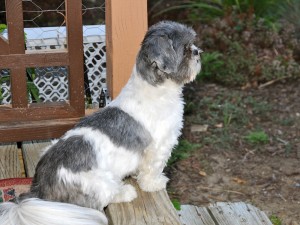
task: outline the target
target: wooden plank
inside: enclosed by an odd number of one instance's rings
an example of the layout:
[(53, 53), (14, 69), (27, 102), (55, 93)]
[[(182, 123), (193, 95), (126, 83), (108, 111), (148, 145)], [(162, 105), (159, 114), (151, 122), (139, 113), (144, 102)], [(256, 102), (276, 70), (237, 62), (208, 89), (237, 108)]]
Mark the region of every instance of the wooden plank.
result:
[(118, 225), (132, 225), (136, 224), (141, 225), (181, 225), (180, 221), (176, 211), (170, 201), (166, 191), (165, 190), (157, 192), (150, 193), (141, 191), (141, 190), (133, 179), (130, 179), (128, 182), (135, 186), (138, 193), (138, 198), (129, 203), (111, 204), (106, 208), (106, 214), (109, 219), (109, 224)]
[(16, 144), (15, 143), (3, 144), (4, 143), (0, 144), (0, 179), (9, 178), (14, 178), (21, 177), (22, 173), (20, 168), (20, 164), (18, 156), (18, 149)]
[(106, 24), (106, 40), (107, 56), (106, 54), (107, 62), (107, 76), (110, 95), (113, 99), (117, 96), (130, 77), (136, 57), (139, 48), (147, 29), (147, 0), (105, 0), (106, 12), (106, 16), (105, 20)]
[(26, 51), (26, 54), (18, 54), (4, 55), (0, 55), (1, 68), (5, 68), (22, 67), (26, 68), (35, 67), (61, 66), (65, 66), (69, 65), (68, 53), (64, 50), (58, 50), (60, 51), (47, 52), (39, 51), (35, 51), (34, 53), (31, 51)]
[(38, 103), (30, 104), (28, 109), (24, 109), (20, 108), (12, 108), (6, 105), (0, 106), (0, 126), (5, 124), (7, 122), (11, 122), (13, 123), (21, 121), (27, 121), (32, 120), (30, 121), (43, 120), (56, 119), (73, 118), (77, 118), (81, 116), (69, 105), (65, 102), (54, 102), (52, 103)]
[(33, 177), (35, 172), (35, 168), (40, 158), (42, 152), (45, 148), (51, 144), (51, 143), (52, 142), (43, 140), (41, 141), (35, 141), (25, 142), (22, 144), (22, 148), (24, 161), (25, 169), (27, 177)]
[(183, 205), (182, 204), (181, 209), (178, 213), (180, 218), (180, 220), (182, 223), (182, 225), (215, 225), (215, 223), (213, 219), (211, 217), (208, 211), (205, 207), (199, 207), (191, 205)]
[(22, 0), (6, 0), (6, 12), (8, 31), (8, 37), (10, 54), (24, 54), (25, 52), (25, 43), (24, 32), (23, 17), (23, 13)]
[(71, 129), (78, 122), (79, 118), (75, 119), (53, 120), (45, 120), (29, 122), (20, 122), (13, 124), (4, 125), (0, 124), (0, 142), (8, 142), (17, 141), (15, 142), (24, 141), (29, 141), (33, 139), (38, 140), (45, 139), (58, 138), (62, 136), (66, 131)]
[(8, 41), (1, 36), (0, 37), (0, 55), (8, 55), (9, 53), (9, 46)]
[(85, 105), (84, 102), (84, 85), (83, 50), (83, 39), (82, 20), (82, 16), (77, 16), (82, 14), (82, 0), (65, 0), (66, 10), (66, 14), (67, 36), (67, 44), (69, 55), (69, 97), (70, 105), (81, 115), (79, 116), (84, 116)]
[[(0, 109), (0, 142), (29, 141), (33, 139), (38, 140), (57, 138), (61, 137), (66, 131), (72, 128), (79, 121), (80, 117), (71, 118), (71, 119), (66, 117), (73, 115), (71, 112), (68, 116), (68, 112), (59, 115), (64, 116), (67, 118), (61, 119), (38, 120), (43, 117), (43, 115), (33, 113), (35, 121), (24, 121), (24, 117), (22, 115), (23, 121), (17, 121), (4, 122), (6, 117), (8, 117), (10, 113), (15, 111), (17, 109), (13, 110), (7, 111), (7, 114), (3, 113), (4, 121), (1, 122), (1, 106)], [(89, 115), (93, 113), (98, 110), (86, 110), (84, 114)], [(49, 113), (49, 114), (53, 113), (57, 113), (58, 109), (54, 107)], [(27, 113), (28, 113), (28, 109), (22, 109)], [(30, 118), (30, 113), (27, 117)], [(40, 117), (37, 116), (40, 115)]]
[(15, 68), (10, 68), (11, 89), (12, 97), (12, 107), (15, 108), (27, 108), (28, 104), (27, 93), (27, 83), (26, 85), (27, 80), (26, 75), (26, 71), (24, 67), (13, 67)]
[(215, 221), (219, 224), (226, 225), (272, 225), (271, 221), (268, 218), (265, 213), (261, 211), (255, 207), (249, 204), (243, 203), (245, 202), (233, 203), (224, 203), (220, 202), (222, 203), (217, 203), (208, 207), (208, 209), (211, 213), (211, 215)]
[[(25, 54), (25, 41), (24, 34), (23, 17), (23, 13), (22, 0), (6, 0), (6, 4), (8, 33), (9, 53), (12, 54)], [(15, 108), (26, 108), (28, 104), (27, 95), (26, 77), (25, 68), (20, 65), (16, 64), (10, 68), (11, 89), (12, 97), (12, 106)]]

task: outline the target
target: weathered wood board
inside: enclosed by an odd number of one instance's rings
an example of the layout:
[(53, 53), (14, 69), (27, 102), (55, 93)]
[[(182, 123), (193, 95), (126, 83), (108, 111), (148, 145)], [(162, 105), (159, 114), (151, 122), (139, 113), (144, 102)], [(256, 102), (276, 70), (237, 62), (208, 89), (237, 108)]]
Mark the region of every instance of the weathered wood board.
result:
[(182, 225), (273, 225), (269, 219), (266, 214), (257, 208), (249, 204), (242, 202), (233, 203), (227, 202), (221, 202), (219, 203), (213, 204), (207, 207), (200, 207), (189, 205), (183, 205), (179, 214)]
[(18, 150), (17, 145), (16, 143), (6, 144), (8, 143), (4, 144), (0, 144), (0, 179), (9, 178), (13, 178), (22, 177), (22, 174), (20, 162), (18, 155)]
[(257, 208), (249, 204), (247, 204), (243, 202), (236, 203), (232, 203), (228, 202), (229, 203), (222, 202), (224, 203), (218, 203), (209, 207), (208, 208), (214, 216), (216, 221), (220, 224), (229, 225), (272, 225), (272, 224), (269, 219), (264, 212), (261, 211)]
[(178, 215), (169, 198), (165, 190), (157, 192), (150, 193), (141, 191), (141, 190), (133, 179), (129, 179), (129, 183), (135, 186), (138, 193), (138, 198), (129, 203), (111, 204), (107, 207), (106, 214), (108, 216), (110, 225), (181, 225)]
[(182, 209), (178, 212), (182, 225), (215, 225), (215, 223), (213, 219), (211, 217), (208, 210), (206, 208), (202, 207), (198, 207), (190, 205), (182, 205), (181, 208)]
[(27, 177), (33, 177), (35, 172), (35, 168), (40, 158), (40, 156), (42, 152), (45, 148), (51, 144), (51, 142), (49, 141), (32, 141), (30, 142), (25, 142), (22, 144), (22, 148), (24, 160), (24, 164)]

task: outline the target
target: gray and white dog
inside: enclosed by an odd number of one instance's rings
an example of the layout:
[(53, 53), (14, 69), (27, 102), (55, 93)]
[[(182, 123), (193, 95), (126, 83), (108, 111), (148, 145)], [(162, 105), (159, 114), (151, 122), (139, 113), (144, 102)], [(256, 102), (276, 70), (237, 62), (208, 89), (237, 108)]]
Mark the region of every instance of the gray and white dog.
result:
[(193, 29), (175, 22), (163, 21), (149, 28), (143, 41), (130, 79), (119, 95), (110, 105), (96, 113), (81, 120), (75, 127), (46, 149), (37, 166), (30, 192), (22, 195), (16, 203), (9, 202), (0, 205), (0, 218), (1, 224), (10, 225), (68, 225), (77, 225), (108, 224), (102, 209), (110, 203), (125, 202), (131, 201), (138, 196), (133, 186), (123, 183), (123, 178), (130, 175), (135, 175), (138, 183), (142, 190), (150, 192), (165, 189), (168, 178), (163, 174), (163, 170), (181, 131), (183, 123), (183, 108), (184, 104), (182, 94), (183, 85), (194, 80), (201, 68), (200, 57), (201, 50), (193, 44), (196, 34)]

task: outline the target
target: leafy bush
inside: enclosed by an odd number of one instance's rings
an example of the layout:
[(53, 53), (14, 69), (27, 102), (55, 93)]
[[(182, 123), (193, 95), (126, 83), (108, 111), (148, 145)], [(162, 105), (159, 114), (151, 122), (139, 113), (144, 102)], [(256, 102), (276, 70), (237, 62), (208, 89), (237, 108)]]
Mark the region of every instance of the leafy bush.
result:
[(6, 24), (0, 24), (0, 35), (6, 28), (7, 30), (7, 28)]
[(208, 80), (229, 86), (250, 87), (254, 87), (270, 81), (291, 78), (300, 78), (300, 1), (296, 0), (191, 0), (180, 1), (163, 0), (154, 3), (155, 7), (151, 11), (151, 16), (155, 10), (155, 18), (178, 20), (185, 23), (191, 22), (199, 35), (201, 41), (197, 44), (206, 51), (202, 54), (202, 63), (203, 67), (202, 71), (197, 78), (197, 80)]
[(198, 80), (210, 78), (216, 74), (218, 73), (218, 71), (222, 70), (223, 65), (224, 67), (224, 62), (222, 58), (223, 56), (220, 52), (214, 51), (212, 52), (204, 53), (201, 58), (202, 66), (201, 72), (197, 78)]
[(186, 10), (190, 12), (187, 15), (187, 20), (191, 22), (202, 21), (206, 22), (215, 19), (224, 17), (234, 11), (239, 14), (244, 13), (250, 14), (254, 14), (258, 17), (265, 18), (267, 21), (272, 22), (276, 20), (280, 17), (279, 9), (278, 5), (283, 3), (281, 0), (192, 0), (188, 1), (183, 1), (179, 3), (171, 5), (171, 6), (161, 10), (153, 16), (159, 16), (163, 14), (169, 13), (173, 11)]
[(197, 30), (202, 41), (198, 44), (206, 51), (203, 54), (203, 70), (197, 79), (207, 79), (227, 85), (232, 86), (256, 86), (262, 83), (286, 77), (300, 77), (300, 65), (295, 59), (296, 50), (300, 48), (300, 42), (296, 38), (296, 32), (293, 25), (287, 23), (277, 31), (272, 29), (265, 24), (264, 19), (258, 19), (253, 15), (237, 14), (233, 13), (222, 19), (215, 19), (207, 25), (203, 26)]

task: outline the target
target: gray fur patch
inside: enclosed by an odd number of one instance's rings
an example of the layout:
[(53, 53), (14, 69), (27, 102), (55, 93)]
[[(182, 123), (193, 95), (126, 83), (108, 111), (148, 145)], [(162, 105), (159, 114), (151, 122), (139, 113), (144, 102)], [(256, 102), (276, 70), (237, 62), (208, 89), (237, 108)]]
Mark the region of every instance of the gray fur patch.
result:
[(116, 146), (120, 146), (132, 151), (137, 151), (142, 152), (150, 143), (152, 139), (151, 134), (137, 121), (127, 113), (119, 108), (115, 107), (110, 107), (108, 106), (102, 110), (82, 119), (75, 127), (89, 127), (94, 129), (99, 130), (110, 138), (110, 139)]
[(191, 58), (191, 54), (190, 47), (195, 40), (196, 35), (195, 31), (191, 28), (179, 23), (168, 21), (163, 21), (150, 27), (142, 43), (141, 48), (138, 54), (136, 66), (138, 72), (142, 77), (145, 80), (152, 85), (162, 84), (166, 79), (170, 79), (179, 84), (182, 84), (186, 81), (189, 74), (188, 68), (189, 64), (188, 63)]
[(82, 136), (72, 136), (67, 139), (61, 139), (55, 144), (42, 156), (37, 165), (30, 192), (22, 197), (37, 197), (42, 199), (59, 201), (72, 203), (71, 199), (75, 199), (75, 196), (72, 197), (73, 194), (79, 197), (80, 191), (80, 187), (72, 187), (72, 189), (76, 189), (76, 192), (71, 191), (70, 187), (66, 187), (67, 184), (63, 184), (62, 182), (58, 182), (57, 171), (62, 167), (70, 170), (74, 173), (83, 172), (87, 172), (93, 168), (97, 167), (96, 155), (90, 143), (84, 140)]

